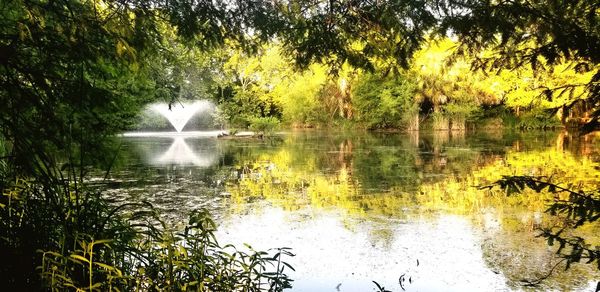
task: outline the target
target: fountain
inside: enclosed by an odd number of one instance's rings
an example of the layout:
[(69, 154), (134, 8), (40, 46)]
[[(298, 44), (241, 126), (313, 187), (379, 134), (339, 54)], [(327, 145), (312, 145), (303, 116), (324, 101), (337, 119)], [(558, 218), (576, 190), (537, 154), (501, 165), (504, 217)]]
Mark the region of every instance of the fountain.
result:
[(197, 112), (208, 109), (213, 107), (212, 103), (208, 101), (202, 100), (204, 101), (197, 101), (190, 103), (177, 103), (170, 106), (164, 103), (160, 104), (155, 104), (151, 105), (151, 109), (165, 117), (172, 125), (179, 134), (183, 129), (187, 123)]
[[(165, 103), (157, 103), (148, 106), (148, 111), (153, 112), (162, 116), (167, 119), (176, 131), (164, 132), (158, 132), (154, 131), (148, 132), (142, 131), (122, 133), (124, 137), (136, 137), (146, 139), (154, 142), (157, 146), (162, 144), (165, 138), (171, 140), (170, 148), (165, 148), (157, 153), (148, 153), (148, 158), (150, 163), (156, 165), (192, 165), (198, 167), (207, 167), (214, 164), (218, 159), (213, 153), (202, 151), (198, 153), (191, 147), (187, 143), (186, 139), (193, 139), (195, 145), (200, 141), (196, 139), (211, 138), (215, 138), (224, 131), (211, 130), (205, 131), (192, 130), (184, 130), (189, 121), (197, 114), (202, 112), (207, 114), (216, 107), (212, 102), (205, 100), (177, 103), (170, 106)], [(159, 117), (156, 115), (153, 119)], [(156, 145), (152, 148), (156, 149)]]

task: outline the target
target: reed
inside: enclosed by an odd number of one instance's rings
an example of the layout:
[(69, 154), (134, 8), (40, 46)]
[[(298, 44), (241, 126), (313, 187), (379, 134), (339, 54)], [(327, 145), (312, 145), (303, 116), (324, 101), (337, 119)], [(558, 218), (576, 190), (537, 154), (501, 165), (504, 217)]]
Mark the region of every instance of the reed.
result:
[(26, 289), (93, 291), (146, 291), (150, 290), (177, 291), (278, 291), (291, 287), (292, 281), (285, 272), (294, 268), (285, 261), (293, 255), (289, 248), (279, 248), (266, 251), (256, 251), (250, 248), (240, 250), (231, 245), (221, 245), (215, 237), (216, 226), (207, 210), (203, 209), (193, 213), (183, 228), (171, 226), (161, 219), (160, 213), (148, 203), (135, 203), (114, 207), (106, 203), (98, 193), (74, 189), (73, 183), (65, 187), (66, 192), (49, 194), (50, 189), (42, 187), (35, 181), (20, 179), (4, 190), (0, 202), (1, 230), (0, 247), (5, 256), (1, 268), (9, 288)]

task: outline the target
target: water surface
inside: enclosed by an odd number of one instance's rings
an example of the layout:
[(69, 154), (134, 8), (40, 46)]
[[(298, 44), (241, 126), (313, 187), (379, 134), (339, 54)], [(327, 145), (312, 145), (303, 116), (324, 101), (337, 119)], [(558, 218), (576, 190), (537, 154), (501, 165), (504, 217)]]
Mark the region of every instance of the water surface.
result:
[[(284, 132), (273, 139), (257, 140), (252, 139), (220, 140), (214, 132), (178, 134), (132, 134), (121, 138), (121, 150), (107, 182), (108, 196), (114, 203), (147, 200), (163, 211), (165, 218), (174, 223), (184, 222), (189, 211), (202, 207), (210, 209), (219, 226), (218, 237), (222, 243), (251, 244), (253, 248), (292, 247), (297, 256), (287, 260), (297, 271), (289, 271), (294, 281), (294, 291), (374, 291), (374, 280), (392, 291), (480, 291), (525, 289), (519, 281), (538, 277), (548, 272), (558, 260), (544, 240), (536, 237), (538, 227), (558, 224), (557, 219), (544, 213), (548, 198), (538, 194), (511, 196), (484, 193), (473, 186), (492, 181), (503, 175), (551, 175), (586, 188), (596, 188), (600, 178), (599, 149), (593, 136), (580, 139), (561, 133), (466, 133), (375, 134), (362, 132), (336, 133), (321, 131)], [(584, 265), (577, 265), (565, 272), (561, 269), (537, 288), (559, 290), (591, 290), (599, 276), (598, 271)], [(583, 226), (582, 236), (598, 240), (599, 226)], [(400, 276), (404, 279), (402, 288), (399, 283)]]

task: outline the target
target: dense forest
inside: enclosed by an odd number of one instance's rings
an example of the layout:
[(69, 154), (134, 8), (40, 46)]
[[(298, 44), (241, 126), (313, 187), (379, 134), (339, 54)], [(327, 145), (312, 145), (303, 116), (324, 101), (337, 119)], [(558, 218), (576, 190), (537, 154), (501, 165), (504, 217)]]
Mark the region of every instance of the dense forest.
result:
[[(151, 290), (247, 291), (287, 289), (292, 283), (285, 273), (290, 267), (282, 257), (293, 255), (287, 248), (249, 254), (219, 245), (213, 235), (215, 226), (206, 210), (192, 214), (184, 231), (168, 228), (152, 206), (143, 202), (114, 207), (85, 182), (90, 167), (99, 165), (109, 172), (114, 156), (99, 153), (116, 153), (115, 134), (135, 128), (148, 104), (159, 101), (174, 104), (188, 100), (210, 99), (218, 106), (214, 119), (218, 125), (236, 129), (284, 127), (347, 127), (374, 130), (418, 131), (422, 129), (463, 131), (474, 128), (517, 128), (536, 131), (562, 126), (584, 134), (597, 129), (600, 117), (600, 2), (588, 0), (566, 1), (385, 0), (298, 0), (207, 1), (179, 0), (6, 0), (0, 3), (0, 250), (0, 270), (10, 289)], [(600, 219), (598, 194), (574, 192), (531, 177), (501, 178), (497, 185), (512, 192), (528, 188), (555, 193), (567, 192), (571, 197), (555, 210), (568, 212), (574, 227)], [(579, 239), (562, 238), (560, 233), (546, 236), (571, 249), (565, 256), (572, 262), (600, 263), (600, 252)]]
[[(421, 49), (415, 52), (407, 68), (388, 68), (383, 61), (375, 61), (372, 68), (355, 67), (346, 61), (339, 66), (314, 62), (302, 70), (295, 67), (291, 59), (284, 57), (285, 48), (276, 42), (259, 47), (256, 52), (248, 53), (228, 46), (217, 53), (205, 53), (202, 58), (188, 61), (183, 75), (199, 79), (182, 79), (185, 83), (178, 94), (178, 100), (202, 98), (216, 101), (218, 105), (218, 120), (230, 127), (245, 129), (253, 124), (270, 122), (290, 127), (320, 127), (343, 126), (369, 129), (408, 130), (430, 129), (437, 130), (467, 130), (477, 124), (479, 128), (505, 127), (542, 130), (548, 128), (563, 127), (576, 128), (590, 121), (592, 113), (583, 86), (569, 86), (590, 84), (595, 71), (578, 72), (573, 69), (577, 61), (566, 61), (545, 70), (526, 66), (503, 70), (472, 70), (473, 57), (457, 56), (458, 42), (446, 37), (436, 39), (426, 39)], [(540, 57), (540, 67), (549, 67), (545, 58)], [(549, 89), (560, 88), (560, 92), (547, 96)], [(489, 48), (483, 55), (494, 55)], [(358, 42), (353, 46), (360, 47)]]

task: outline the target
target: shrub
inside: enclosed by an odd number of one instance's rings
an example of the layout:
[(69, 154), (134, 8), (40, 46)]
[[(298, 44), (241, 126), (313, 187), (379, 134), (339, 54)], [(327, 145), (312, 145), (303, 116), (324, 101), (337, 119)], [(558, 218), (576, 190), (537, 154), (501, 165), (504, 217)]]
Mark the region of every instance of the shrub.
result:
[(407, 128), (411, 120), (418, 112), (418, 105), (413, 101), (416, 85), (404, 75), (395, 76), (381, 77), (374, 74), (365, 74), (358, 82), (352, 90), (352, 102), (355, 109), (357, 121), (369, 129), (386, 128)]
[(249, 128), (253, 131), (259, 133), (261, 133), (266, 136), (269, 136), (273, 135), (275, 130), (279, 128), (280, 122), (279, 120), (273, 117), (256, 117), (251, 119), (251, 122)]
[(531, 110), (533, 111), (526, 112), (518, 117), (519, 122), (518, 123), (518, 127), (525, 130), (532, 129), (541, 129), (552, 128), (561, 126), (560, 121), (554, 116), (543, 110)]

